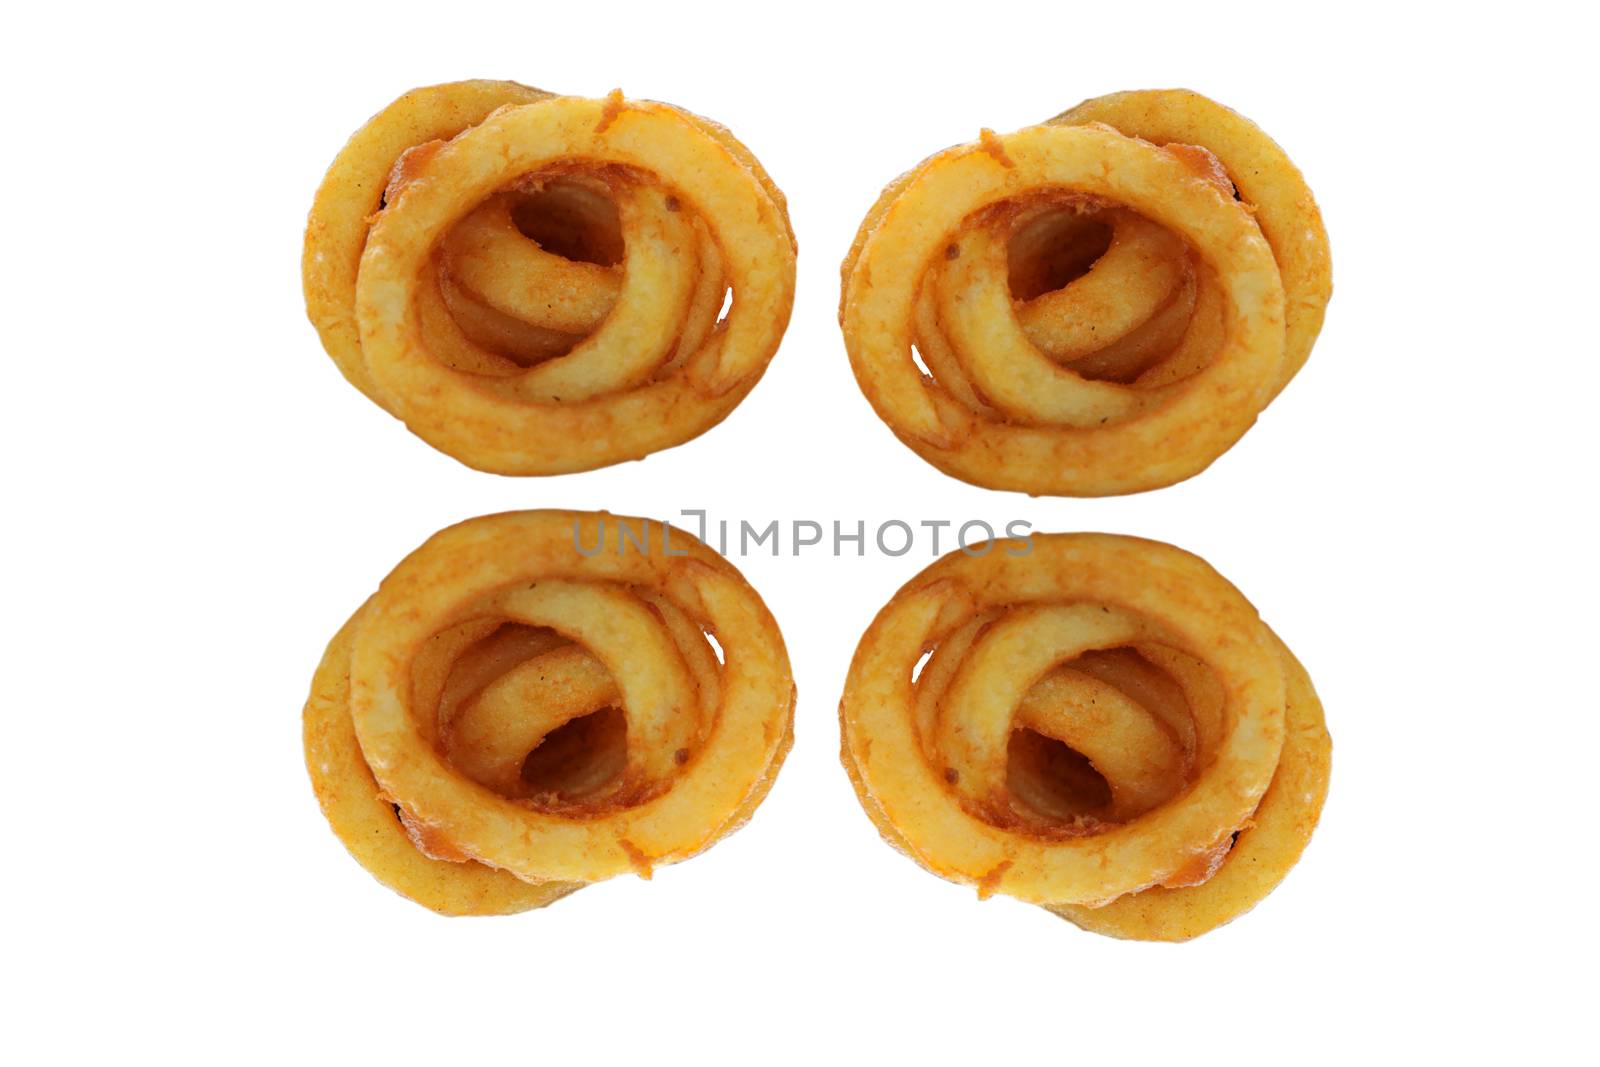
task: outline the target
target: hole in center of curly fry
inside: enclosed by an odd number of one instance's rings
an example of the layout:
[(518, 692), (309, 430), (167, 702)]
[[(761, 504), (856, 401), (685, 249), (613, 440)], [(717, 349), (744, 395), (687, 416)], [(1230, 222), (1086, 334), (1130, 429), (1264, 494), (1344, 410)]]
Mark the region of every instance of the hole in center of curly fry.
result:
[(626, 719), (620, 708), (608, 707), (576, 718), (551, 731), (529, 752), (521, 767), (520, 777), (535, 797), (548, 796), (564, 802), (578, 801), (604, 789), (623, 773), (626, 763)]
[(535, 189), (516, 193), (511, 208), (511, 217), (519, 232), (536, 242), (543, 250), (570, 260), (608, 266), (620, 264), (625, 253), (618, 210), (613, 200), (597, 190), (575, 182), (551, 181)]
[(1111, 787), (1086, 756), (1060, 741), (1027, 728), (1014, 730), (1008, 744), (1007, 785), (1014, 798), (1044, 818), (1070, 822), (1082, 816), (1104, 815), (1112, 805)]
[(1009, 283), (1013, 299), (1028, 300), (1059, 289), (1084, 276), (1107, 251), (1113, 238), (1112, 227), (1102, 220), (1069, 207), (1046, 213), (1019, 228), (1007, 245)]

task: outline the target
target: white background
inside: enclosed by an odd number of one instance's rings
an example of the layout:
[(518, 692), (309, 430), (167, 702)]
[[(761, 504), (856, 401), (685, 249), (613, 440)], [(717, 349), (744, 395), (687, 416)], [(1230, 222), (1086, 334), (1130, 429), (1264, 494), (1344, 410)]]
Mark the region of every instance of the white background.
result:
[[(78, 10), (40, 5), (11, 15), (4, 46), (7, 545), (4, 944), (8, 1043), (28, 1062), (142, 1050), (173, 1060), (528, 1062), (843, 1060), (1277, 1062), (1430, 1053), (1578, 1055), (1579, 1013), (1592, 1009), (1595, 713), (1595, 255), (1592, 31), (1526, 2), (1492, 18), (1465, 7), (1098, 4), (911, 6), (478, 5), (449, 3)], [(1029, 519), (1038, 530), (1100, 529), (1160, 537), (1202, 554), (1249, 595), (1312, 670), (1335, 738), (1334, 782), (1321, 828), (1298, 869), (1252, 914), (1187, 946), (1123, 943), (1080, 932), (1039, 909), (940, 882), (878, 841), (837, 763), (836, 703), (853, 645), (876, 610), (928, 558), (737, 558), (783, 625), (799, 686), (798, 746), (751, 826), (691, 863), (591, 887), (545, 911), (505, 919), (444, 920), (382, 889), (348, 857), (321, 819), (302, 766), (298, 713), (323, 643), (393, 564), (437, 528), (475, 514), (537, 505), (594, 508), (669, 518), (690, 507), (735, 520)], [(879, 186), (932, 151), (990, 128), (1012, 130), (1109, 90), (1194, 87), (1256, 119), (1304, 169), (1332, 237), (1336, 293), (1311, 363), (1237, 448), (1187, 485), (1118, 501), (1031, 500), (950, 481), (896, 442), (856, 390), (834, 320), (840, 258)], [(324, 168), (357, 125), (408, 87), (467, 77), (511, 78), (567, 93), (661, 98), (724, 121), (757, 153), (789, 197), (801, 252), (794, 321), (767, 378), (724, 425), (691, 444), (625, 467), (540, 481), (478, 475), (431, 450), (340, 379), (303, 316), (298, 266), (304, 215)]]

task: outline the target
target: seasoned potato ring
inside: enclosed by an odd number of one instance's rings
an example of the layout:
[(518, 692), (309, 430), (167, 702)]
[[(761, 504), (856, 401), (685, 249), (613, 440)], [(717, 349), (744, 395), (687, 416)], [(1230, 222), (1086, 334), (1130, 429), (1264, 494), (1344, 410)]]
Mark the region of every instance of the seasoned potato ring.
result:
[(865, 219), (842, 268), (841, 324), (857, 381), (877, 412), (906, 444), (943, 471), (976, 484), (1037, 494), (1106, 495), (1154, 489), (1195, 475), (1235, 443), (1308, 356), (1329, 293), (1326, 237), (1309, 190), (1279, 149), (1248, 121), (1193, 93), (1132, 93), (1091, 101), (1047, 124), (940, 152), (888, 186)]
[(376, 116), (339, 155), (316, 198), (307, 230), (304, 271), (308, 310), (331, 355), (350, 380), (434, 446), (475, 468), (507, 474), (554, 474), (605, 466), (687, 441), (724, 418), (762, 375), (785, 329), (793, 299), (795, 246), (783, 198), (751, 154), (722, 127), (664, 104), (559, 97), (510, 83), (464, 82), (415, 91)]
[[(1109, 534), (1034, 535), (1029, 552), (1010, 541), (980, 555), (953, 552), (912, 579), (879, 614), (857, 648), (841, 703), (842, 758), (864, 807), (887, 840), (942, 877), (1050, 907), (1089, 929), (1151, 939), (1190, 938), (1245, 911), (1271, 889), (1298, 857), (1320, 810), (1329, 760), (1319, 707), (1302, 670), (1238, 591), (1200, 559), (1167, 545)], [(1268, 831), (1246, 852), (1253, 826)]]
[[(847, 263), (843, 325), (853, 367), (868, 399), (902, 439), (941, 469), (980, 484), (1040, 493), (1109, 494), (1165, 485), (1196, 473), (1245, 433), (1276, 382), (1282, 355), (1282, 290), (1270, 250), (1247, 214), (1179, 156), (1100, 127), (1036, 127), (942, 153), (916, 171), (861, 241), (859, 254)], [(1225, 296), (1225, 342), (1207, 365), (1156, 403), (1146, 403), (1131, 389), (1070, 374), (1033, 348), (1010, 311), (994, 324), (997, 339), (1028, 357), (991, 368), (1007, 399), (1021, 402), (1053, 372), (1061, 424), (1033, 425), (996, 420), (966, 407), (918, 371), (910, 356), (919, 281), (936, 258), (958, 259), (965, 251), (950, 238), (963, 230), (969, 217), (993, 204), (1059, 189), (1125, 206), (1185, 237), (1202, 261), (1215, 268)]]
[[(685, 534), (648, 521), (553, 510), (481, 517), (442, 531), (402, 562), (334, 640), (314, 683), (304, 723), (308, 766), (325, 814), (357, 859), (384, 883), (435, 910), (452, 914), (502, 913), (537, 907), (586, 883), (687, 858), (744, 823), (766, 793), (792, 740), (793, 685), (781, 636), (759, 598), (729, 563)], [(592, 555), (577, 549), (608, 537), (616, 539)], [(725, 651), (720, 661), (707, 634)]]

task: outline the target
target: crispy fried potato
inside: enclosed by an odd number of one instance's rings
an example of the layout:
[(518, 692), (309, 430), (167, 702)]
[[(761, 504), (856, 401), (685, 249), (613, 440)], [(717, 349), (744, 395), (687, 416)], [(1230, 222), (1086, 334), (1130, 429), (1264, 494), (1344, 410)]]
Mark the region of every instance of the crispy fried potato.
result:
[(908, 446), (944, 472), (978, 485), (1039, 495), (1102, 496), (1150, 490), (1196, 475), (1237, 442), (1308, 357), (1331, 289), (1326, 235), (1309, 188), (1281, 150), (1250, 122), (1195, 93), (1124, 93), (1088, 102), (1047, 123), (1001, 137), (985, 130), (978, 141), (940, 152), (888, 186), (865, 218), (842, 268), (840, 320), (856, 379), (877, 413)]
[(841, 700), (842, 759), (864, 808), (885, 838), (934, 874), (976, 887), (981, 897), (1001, 892), (1049, 908), (1088, 929), (1134, 939), (1183, 940), (1227, 922), (1270, 891), (1299, 857), (1325, 797), (1330, 750), (1320, 708), (1305, 672), (1237, 590), (1197, 557), (1160, 543), (1113, 535), (1071, 534), (997, 543), (984, 553), (953, 552), (912, 579), (879, 614), (859, 643)]
[[(600, 514), (549, 511), (512, 513), (474, 519), (440, 532), (400, 564), (334, 639), (318, 670), (303, 718), (307, 763), (324, 814), (354, 856), (381, 881), (423, 905), (446, 914), (499, 914), (541, 906), (587, 883), (688, 858), (746, 822), (768, 790), (792, 741), (794, 688), (782, 638), (760, 599), (730, 564), (693, 538), (655, 523)], [(609, 529), (618, 548), (585, 555), (576, 547), (604, 537)], [(720, 660), (707, 635), (727, 651)]]
[(303, 266), (307, 309), (331, 357), (350, 381), (435, 447), (478, 469), (514, 475), (558, 474), (615, 464), (690, 440), (724, 418), (760, 378), (783, 336), (793, 302), (795, 245), (783, 197), (750, 152), (723, 127), (665, 104), (561, 97), (506, 82), (462, 82), (415, 90), (378, 114), (342, 150), (317, 193), (307, 228)]

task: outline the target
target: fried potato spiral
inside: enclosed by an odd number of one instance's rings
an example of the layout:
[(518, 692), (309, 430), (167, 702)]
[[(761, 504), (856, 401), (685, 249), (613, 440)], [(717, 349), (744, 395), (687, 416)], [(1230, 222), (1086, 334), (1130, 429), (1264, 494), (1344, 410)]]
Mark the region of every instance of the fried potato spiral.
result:
[(778, 347), (792, 308), (796, 247), (783, 196), (751, 153), (723, 127), (666, 104), (624, 100), (619, 91), (601, 101), (559, 96), (509, 82), (469, 81), (415, 90), (393, 103), (355, 134), (333, 163), (313, 203), (304, 245), (303, 278), (308, 314), (344, 377), (436, 448), (477, 469), (513, 475), (558, 474), (611, 465), (685, 442), (724, 419), (757, 382)]
[(945, 150), (888, 185), (864, 221), (842, 268), (841, 324), (857, 381), (878, 414), (907, 445), (944, 472), (978, 485), (1045, 495), (1100, 496), (1151, 490), (1191, 477), (1231, 447), (1307, 359), (1332, 289), (1328, 245), (1320, 214), (1300, 173), (1277, 146), (1249, 121), (1196, 93), (1164, 91), (1124, 93), (1092, 100), (1042, 125)]
[(1203, 561), (1172, 546), (1121, 536), (1072, 533), (996, 543), (982, 554), (951, 553), (918, 575), (881, 611), (858, 645), (841, 703), (842, 759), (865, 809), (886, 840), (941, 877), (1045, 906), (1087, 929), (1128, 939), (1187, 940), (1241, 915), (1268, 893), (1297, 861), (1317, 821), (1326, 792), (1331, 750), (1320, 704), (1304, 670), (1239, 592)]
[(438, 533), (400, 564), (332, 640), (316, 673), (302, 722), (307, 764), (324, 815), (355, 858), (384, 884), (444, 914), (503, 914), (542, 906), (588, 883), (688, 858), (743, 824), (765, 796), (792, 742), (794, 687), (781, 634), (759, 597), (731, 564), (690, 536), (646, 520), (578, 512), (541, 511), (476, 518)]

